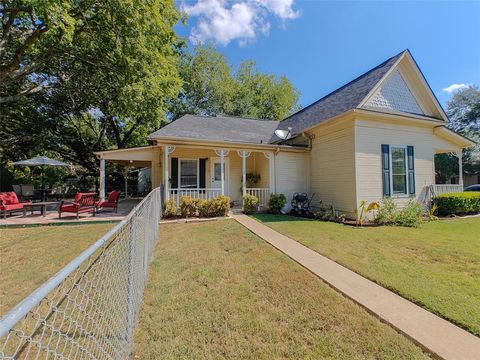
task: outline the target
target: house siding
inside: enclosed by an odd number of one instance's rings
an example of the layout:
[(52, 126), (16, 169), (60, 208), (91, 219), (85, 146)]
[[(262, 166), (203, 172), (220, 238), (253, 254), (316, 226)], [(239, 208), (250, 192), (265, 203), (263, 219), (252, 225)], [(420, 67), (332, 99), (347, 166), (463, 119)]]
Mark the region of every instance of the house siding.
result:
[[(286, 211), (290, 210), (290, 202), (295, 192), (303, 192), (310, 193), (309, 174), (309, 153), (298, 153), (280, 152), (275, 155), (275, 185), (276, 193), (281, 193), (285, 195), (288, 201), (287, 200)], [(268, 168), (268, 161), (267, 163), (267, 170)]]
[[(355, 155), (357, 186), (357, 204), (363, 200), (368, 202), (381, 200), (383, 196), (382, 183), (381, 156), (381, 144), (398, 145), (414, 145), (415, 183), (415, 198), (421, 202), (425, 196), (425, 185), (435, 184), (434, 155), (436, 151), (444, 151), (449, 148), (452, 152), (458, 149), (448, 142), (433, 134), (433, 126), (418, 126), (403, 124), (401, 120), (396, 121), (382, 121), (357, 118), (355, 122)], [(405, 196), (403, 197), (395, 197), (398, 206), (403, 207), (411, 197)]]
[(311, 192), (316, 194), (314, 203), (317, 204), (320, 199), (323, 206), (328, 206), (332, 205), (338, 210), (346, 213), (351, 216), (355, 210), (355, 143), (354, 124), (353, 120), (343, 120), (333, 124), (320, 127), (311, 131), (311, 135), (314, 135), (310, 157), (311, 187)]

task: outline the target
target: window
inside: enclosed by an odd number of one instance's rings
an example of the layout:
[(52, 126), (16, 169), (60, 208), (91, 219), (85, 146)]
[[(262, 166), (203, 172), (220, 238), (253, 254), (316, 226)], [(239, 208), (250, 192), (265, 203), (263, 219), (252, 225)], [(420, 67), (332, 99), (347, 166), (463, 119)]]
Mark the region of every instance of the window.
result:
[(180, 159), (179, 170), (180, 188), (198, 188), (198, 160), (188, 160)]
[(405, 147), (391, 146), (391, 155), (390, 159), (391, 163), (391, 171), (392, 195), (405, 195), (408, 193), (407, 184), (407, 164), (406, 149)]
[(214, 181), (221, 181), (221, 164), (219, 163), (214, 163)]
[[(214, 165), (214, 181), (221, 181), (221, 163), (215, 162)], [(224, 166), (225, 168), (225, 163)]]

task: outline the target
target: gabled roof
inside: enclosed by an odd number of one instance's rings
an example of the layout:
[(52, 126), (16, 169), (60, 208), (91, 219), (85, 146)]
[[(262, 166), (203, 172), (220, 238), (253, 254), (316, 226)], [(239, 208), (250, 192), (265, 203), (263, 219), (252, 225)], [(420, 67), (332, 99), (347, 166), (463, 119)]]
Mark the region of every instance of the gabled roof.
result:
[(345, 112), (349, 110), (357, 108), (359, 105), (382, 79), (385, 75), (397, 62), (408, 49), (387, 60), (381, 64), (334, 91), (282, 121), (279, 128), (284, 129), (291, 127), (293, 134), (297, 134), (322, 122)]
[(149, 139), (164, 138), (176, 138), (236, 142), (256, 144), (268, 144), (272, 135), (279, 125), (279, 121), (261, 120), (229, 116), (214, 116), (184, 115), (184, 116), (170, 123), (159, 130), (149, 135)]
[(389, 59), (343, 86), (280, 122), (276, 121), (251, 119), (239, 117), (225, 116), (208, 116), (186, 115), (151, 134), (148, 139), (169, 138), (175, 138), (234, 142), (256, 144), (275, 144), (281, 141), (274, 133), (276, 129), (285, 130), (291, 126), (291, 135), (294, 137), (325, 121), (353, 110), (359, 111), (364, 110), (382, 113), (409, 116), (418, 116), (426, 120), (433, 120), (437, 122), (447, 122), (448, 118), (435, 96), (419, 67), (407, 49)]

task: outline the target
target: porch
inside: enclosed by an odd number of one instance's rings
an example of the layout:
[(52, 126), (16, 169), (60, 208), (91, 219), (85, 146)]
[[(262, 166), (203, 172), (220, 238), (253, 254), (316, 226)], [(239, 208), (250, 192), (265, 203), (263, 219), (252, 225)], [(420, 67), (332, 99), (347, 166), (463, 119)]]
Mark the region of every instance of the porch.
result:
[(233, 206), (242, 206), (242, 196), (246, 194), (257, 196), (260, 208), (267, 208), (270, 194), (275, 192), (274, 157), (273, 151), (265, 151), (254, 149), (223, 148), (182, 145), (166, 145), (162, 145), (162, 179), (165, 200), (174, 199), (178, 206), (183, 196), (189, 196), (196, 199), (210, 199), (222, 195), (229, 196)]
[(437, 149), (434, 155), (446, 154), (450, 154), (456, 157), (458, 161), (458, 183), (456, 184), (452, 183), (448, 184), (441, 184), (437, 183), (437, 179), (435, 165), (435, 160), (434, 163), (434, 177), (435, 181), (431, 188), (432, 194), (433, 196), (448, 193), (463, 192), (464, 187), (463, 172), (463, 162), (462, 158), (463, 154), (462, 149), (456, 150), (447, 150), (443, 149), (443, 150)]

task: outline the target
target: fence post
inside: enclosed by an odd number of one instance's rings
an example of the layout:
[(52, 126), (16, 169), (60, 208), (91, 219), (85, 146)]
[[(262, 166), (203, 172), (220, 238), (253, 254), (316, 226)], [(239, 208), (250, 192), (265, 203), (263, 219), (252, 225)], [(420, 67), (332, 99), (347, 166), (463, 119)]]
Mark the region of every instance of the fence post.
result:
[(133, 302), (134, 296), (134, 271), (133, 273), (135, 259), (134, 255), (135, 251), (135, 238), (136, 226), (135, 221), (136, 219), (134, 215), (131, 220), (130, 227), (128, 250), (127, 275), (127, 295), (126, 324), (127, 328), (126, 330), (127, 340), (128, 345), (132, 341), (133, 329), (134, 316), (133, 312), (134, 306)]

